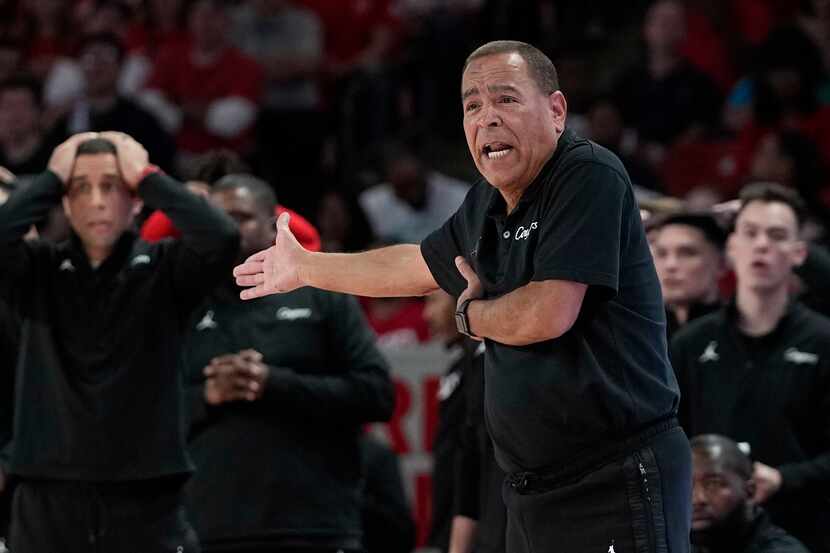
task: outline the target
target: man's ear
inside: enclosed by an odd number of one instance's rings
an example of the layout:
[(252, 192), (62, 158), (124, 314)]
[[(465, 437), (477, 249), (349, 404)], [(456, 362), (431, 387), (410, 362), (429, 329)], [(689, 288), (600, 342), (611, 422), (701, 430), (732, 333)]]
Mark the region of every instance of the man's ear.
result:
[(798, 240), (793, 247), (792, 254), (792, 259), (794, 267), (799, 267), (805, 262), (809, 252), (808, 246), (806, 241), (802, 240)]
[(557, 133), (561, 134), (564, 130), (567, 113), (567, 102), (565, 96), (561, 91), (555, 91), (548, 96), (548, 103), (552, 114), (553, 120)]

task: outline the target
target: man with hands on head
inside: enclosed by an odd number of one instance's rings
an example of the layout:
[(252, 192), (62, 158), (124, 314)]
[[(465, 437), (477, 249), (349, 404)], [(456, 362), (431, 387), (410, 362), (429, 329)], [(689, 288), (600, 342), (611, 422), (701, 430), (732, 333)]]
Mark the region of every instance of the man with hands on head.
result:
[[(239, 289), (228, 272), (225, 282), (215, 288), (197, 310), (183, 352), (190, 408), (189, 448), (198, 470), (187, 486), (187, 505), (205, 552), (281, 552), (328, 553), (362, 551), (362, 465), (359, 441), (364, 423), (389, 419), (394, 406), (394, 393), (385, 362), (375, 346), (375, 338), (353, 297), (307, 288), (250, 302), (239, 300)], [(213, 184), (209, 199), (238, 222), (241, 235), (241, 260), (274, 242), (275, 197), (270, 185), (248, 174), (229, 174)]]
[(241, 294), (245, 300), (307, 286), (370, 296), (422, 296), (440, 287), (458, 298), (456, 317), (460, 331), (485, 340), (485, 413), (499, 465), (508, 473), (503, 493), (508, 511), (507, 552), (552, 551), (689, 551), (691, 456), (687, 440), (675, 418), (678, 401), (677, 384), (667, 358), (664, 314), (660, 288), (629, 179), (621, 162), (612, 153), (565, 128), (567, 105), (552, 62), (536, 48), (520, 42), (498, 41), (484, 45), (469, 56), (462, 75), (461, 96), (465, 134), (472, 157), (484, 179), (471, 189), (462, 206), (446, 223), (418, 245), (399, 245), (356, 254), (325, 254), (304, 251), (290, 233), (285, 215), (279, 219), (275, 245), (258, 253), (234, 270), (239, 285), (252, 287)]
[[(12, 507), (10, 550), (31, 553), (62, 551), (197, 552), (197, 539), (182, 509), (181, 488), (193, 467), (185, 451), (180, 356), (185, 322), (206, 292), (230, 271), (238, 245), (238, 230), (231, 219), (150, 165), (145, 148), (124, 133), (108, 132), (76, 134), (54, 150), (47, 169), (0, 208), (0, 293), (15, 297), (23, 324), (19, 348), (13, 438), (8, 472), (18, 481)], [(149, 244), (138, 239), (131, 226), (143, 202), (166, 211), (183, 233), (180, 240)], [(23, 239), (25, 232), (61, 202), (73, 231), (69, 240), (59, 244)]]

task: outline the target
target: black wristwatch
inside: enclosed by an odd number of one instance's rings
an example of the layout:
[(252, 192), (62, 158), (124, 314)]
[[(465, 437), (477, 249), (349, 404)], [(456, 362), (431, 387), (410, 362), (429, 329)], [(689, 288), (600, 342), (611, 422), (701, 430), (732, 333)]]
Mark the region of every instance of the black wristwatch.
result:
[(461, 303), (457, 308), (455, 315), (456, 324), (458, 332), (473, 338), (478, 338), (471, 330), (467, 311), (469, 305), (473, 300), (475, 298), (468, 298)]

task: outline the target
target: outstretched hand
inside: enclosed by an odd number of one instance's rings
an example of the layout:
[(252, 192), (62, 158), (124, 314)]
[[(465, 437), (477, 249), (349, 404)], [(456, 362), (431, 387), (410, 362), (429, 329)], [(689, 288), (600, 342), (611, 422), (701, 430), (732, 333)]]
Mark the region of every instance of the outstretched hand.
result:
[(237, 284), (248, 288), (242, 291), (240, 295), (242, 299), (247, 300), (277, 293), (288, 292), (304, 285), (300, 277), (299, 270), (304, 257), (311, 254), (302, 247), (289, 229), (289, 213), (283, 213), (278, 218), (275, 245), (251, 256), (243, 263), (234, 268), (233, 273)]

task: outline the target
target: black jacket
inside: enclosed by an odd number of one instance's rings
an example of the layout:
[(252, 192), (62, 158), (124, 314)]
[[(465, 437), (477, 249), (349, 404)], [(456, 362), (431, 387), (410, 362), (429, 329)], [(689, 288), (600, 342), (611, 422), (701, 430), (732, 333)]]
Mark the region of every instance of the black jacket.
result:
[(15, 194), (0, 209), (0, 292), (16, 299), (23, 322), (18, 362), (11, 472), (20, 477), (92, 481), (129, 481), (186, 473), (192, 468), (185, 453), (181, 378), (178, 370), (181, 341), (190, 313), (210, 288), (231, 271), (238, 244), (238, 232), (232, 220), (164, 175), (150, 175), (139, 184), (138, 194), (147, 204), (165, 211), (182, 231), (182, 240), (147, 244), (128, 231), (122, 235), (107, 260), (93, 270), (77, 235), (65, 243), (25, 242), (22, 235), (62, 199), (62, 182), (48, 170)]
[(815, 545), (822, 542), (828, 551), (830, 515), (830, 320), (794, 302), (771, 334), (758, 338), (748, 338), (738, 331), (735, 304), (691, 322), (679, 331), (672, 342), (672, 360), (681, 388), (680, 420), (689, 437), (707, 433), (717, 433), (750, 444), (752, 459), (779, 469), (782, 475), (782, 487), (766, 506), (774, 522), (805, 542), (811, 550), (822, 551)]
[[(192, 417), (189, 444), (198, 471), (187, 487), (187, 506), (195, 527), (206, 547), (214, 551), (230, 544), (269, 547), (292, 544), (292, 540), (346, 549), (361, 538), (361, 454), (358, 441), (363, 423), (389, 419), (394, 408), (394, 392), (383, 357), (375, 347), (375, 338), (353, 297), (307, 288), (246, 302), (239, 300), (237, 288), (223, 287), (215, 291), (194, 317), (184, 355)], [(204, 369), (215, 356), (251, 348), (260, 352), (269, 368), (264, 395), (256, 401), (209, 406), (204, 402)]]
[(765, 511), (758, 508), (752, 520), (744, 528), (733, 528), (723, 529), (720, 536), (714, 536), (705, 532), (692, 532), (692, 553), (808, 553), (806, 547), (798, 540), (779, 527), (773, 524)]

